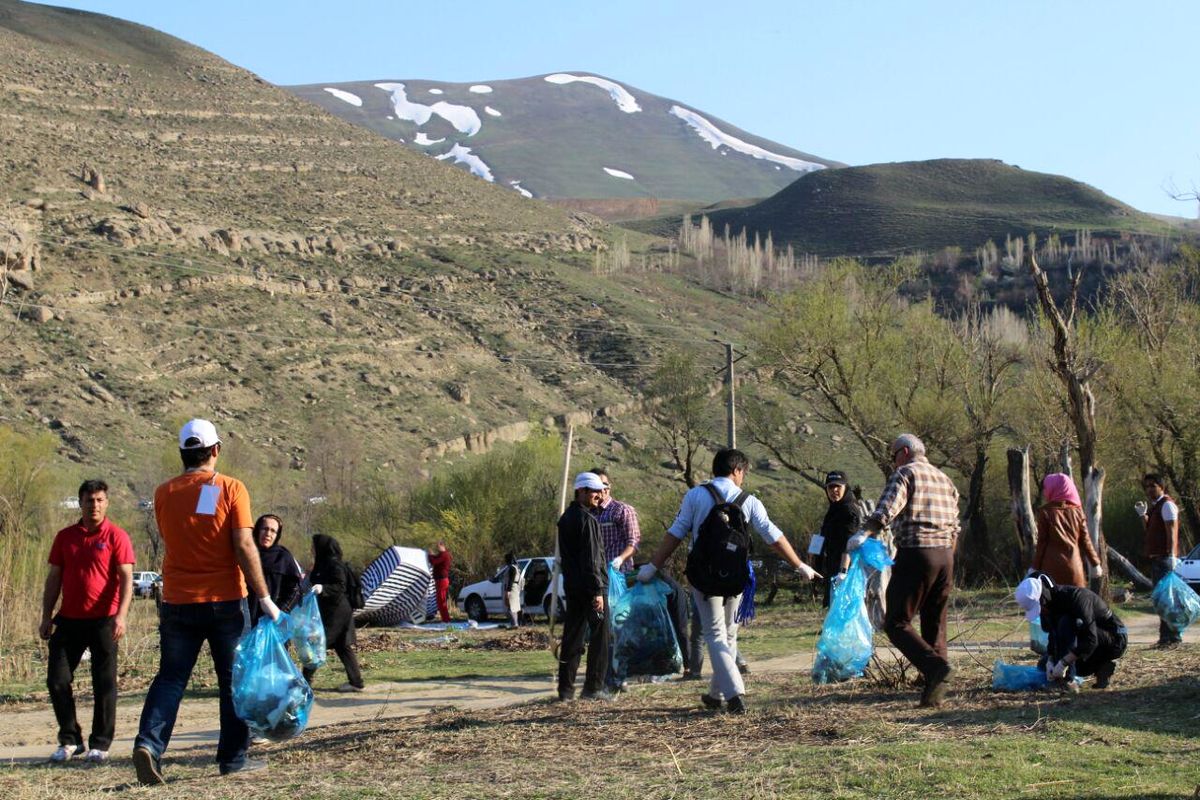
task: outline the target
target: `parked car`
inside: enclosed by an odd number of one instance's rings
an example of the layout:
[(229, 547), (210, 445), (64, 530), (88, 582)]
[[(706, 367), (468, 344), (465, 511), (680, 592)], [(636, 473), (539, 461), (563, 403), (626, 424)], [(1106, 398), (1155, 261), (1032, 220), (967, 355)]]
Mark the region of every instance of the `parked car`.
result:
[(1200, 593), (1200, 545), (1197, 545), (1194, 549), (1180, 560), (1175, 568), (1175, 572), (1194, 590)]
[(147, 571), (137, 572), (133, 572), (134, 590), (134, 595), (138, 597), (149, 597), (153, 596), (155, 586), (161, 584), (161, 577), (159, 573), (151, 571)]
[[(535, 557), (517, 559), (517, 566), (524, 578), (524, 595), (522, 609), (524, 614), (549, 616), (551, 591), (550, 586), (554, 557)], [(502, 578), (505, 567), (501, 566), (491, 578), (464, 587), (458, 594), (458, 604), (473, 621), (486, 621), (490, 615), (505, 617), (508, 612), (503, 597)], [(556, 613), (561, 616), (564, 600), (561, 574), (558, 581), (559, 608)]]

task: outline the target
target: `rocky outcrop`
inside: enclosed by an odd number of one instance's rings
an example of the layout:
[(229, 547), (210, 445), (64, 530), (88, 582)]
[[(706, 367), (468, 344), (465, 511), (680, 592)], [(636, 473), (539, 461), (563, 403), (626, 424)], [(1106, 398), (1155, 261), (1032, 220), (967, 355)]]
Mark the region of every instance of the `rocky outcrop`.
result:
[(10, 218), (0, 217), (0, 297), (9, 289), (31, 291), (35, 288), (34, 273), (41, 267), (41, 256), (40, 245), (33, 232), (33, 225), (15, 216)]

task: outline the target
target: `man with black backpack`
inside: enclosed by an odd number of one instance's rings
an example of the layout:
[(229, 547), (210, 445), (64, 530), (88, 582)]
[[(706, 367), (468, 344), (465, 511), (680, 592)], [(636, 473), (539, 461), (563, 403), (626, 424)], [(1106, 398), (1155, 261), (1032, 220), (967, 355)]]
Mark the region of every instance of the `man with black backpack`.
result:
[(745, 714), (744, 685), (729, 638), (742, 593), (749, 579), (750, 530), (752, 529), (808, 581), (822, 577), (801, 561), (780, 529), (772, 523), (761, 501), (741, 489), (750, 464), (744, 453), (735, 449), (723, 449), (714, 456), (711, 482), (691, 488), (684, 497), (678, 515), (651, 561), (640, 568), (637, 578), (642, 582), (650, 582), (685, 538), (690, 538), (691, 544), (686, 571), (692, 590), (713, 669), (709, 692), (701, 696), (702, 705), (711, 710), (719, 710), (724, 705), (730, 713)]

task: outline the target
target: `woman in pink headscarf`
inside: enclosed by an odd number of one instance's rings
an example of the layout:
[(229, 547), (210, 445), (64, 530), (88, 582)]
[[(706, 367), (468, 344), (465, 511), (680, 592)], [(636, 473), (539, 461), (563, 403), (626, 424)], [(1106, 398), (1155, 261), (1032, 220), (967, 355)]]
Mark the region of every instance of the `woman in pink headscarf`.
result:
[(1060, 472), (1044, 477), (1042, 489), (1043, 503), (1036, 515), (1038, 539), (1032, 566), (1034, 570), (1047, 574), (1055, 584), (1086, 587), (1088, 574), (1085, 570), (1084, 557), (1091, 566), (1090, 573), (1098, 577), (1101, 571), (1099, 558), (1090, 540), (1078, 492), (1070, 477)]

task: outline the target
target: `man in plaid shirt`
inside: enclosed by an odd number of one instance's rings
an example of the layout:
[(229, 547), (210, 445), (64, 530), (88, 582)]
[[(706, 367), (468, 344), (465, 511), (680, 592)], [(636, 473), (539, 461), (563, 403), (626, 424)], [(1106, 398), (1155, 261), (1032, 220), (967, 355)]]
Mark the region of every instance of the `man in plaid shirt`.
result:
[[(924, 443), (913, 434), (902, 434), (890, 446), (894, 470), (874, 511), (861, 530), (847, 543), (847, 552), (855, 550), (871, 535), (877, 535), (890, 524), (898, 550), (887, 589), (884, 629), (890, 640), (924, 676), (925, 685), (920, 704), (925, 707), (937, 707), (945, 697), (948, 679), (952, 671), (947, 655), (946, 632), (947, 605), (953, 586), (953, 555), (959, 529), (958, 492), (952, 481), (926, 459)], [(920, 614), (920, 636), (913, 628), (912, 619)]]
[(638, 547), (641, 537), (637, 514), (633, 506), (611, 498), (611, 478), (601, 467), (591, 471), (599, 476), (605, 487), (600, 506), (594, 513), (600, 524), (606, 559), (617, 569), (626, 573), (632, 571), (632, 557)]

